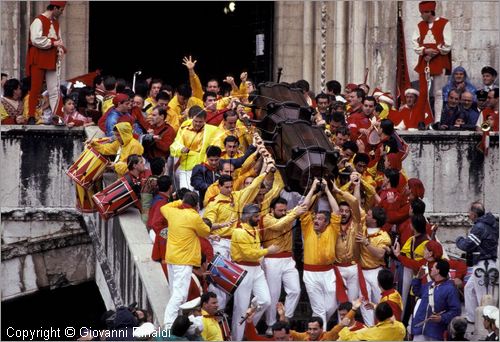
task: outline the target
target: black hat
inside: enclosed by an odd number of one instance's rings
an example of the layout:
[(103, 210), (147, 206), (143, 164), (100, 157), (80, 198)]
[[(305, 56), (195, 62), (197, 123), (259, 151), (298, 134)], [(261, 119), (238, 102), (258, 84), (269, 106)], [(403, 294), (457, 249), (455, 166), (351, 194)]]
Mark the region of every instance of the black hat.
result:
[(482, 68), (481, 73), (482, 74), (488, 73), (492, 75), (494, 77), (498, 76), (497, 75), (497, 71), (492, 67), (490, 66), (486, 66)]
[(484, 90), (480, 89), (482, 90), (477, 90), (475, 93), (478, 101), (486, 101), (488, 96), (488, 92)]

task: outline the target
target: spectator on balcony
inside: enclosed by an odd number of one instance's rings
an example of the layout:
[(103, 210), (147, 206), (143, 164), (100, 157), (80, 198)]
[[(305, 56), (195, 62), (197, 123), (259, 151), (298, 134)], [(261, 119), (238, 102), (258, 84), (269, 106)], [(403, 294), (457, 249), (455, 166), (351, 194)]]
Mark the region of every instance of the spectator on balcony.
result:
[(479, 111), (474, 101), (474, 96), (470, 91), (466, 91), (461, 94), (460, 99), (460, 110), (465, 116), (465, 123), (461, 127), (462, 129), (469, 130), (475, 130), (477, 121), (479, 116)]
[(448, 83), (443, 87), (443, 97), (445, 106), (448, 99), (448, 95), (452, 90), (456, 90), (459, 96), (464, 92), (467, 91), (475, 95), (476, 90), (475, 86), (470, 82), (468, 78), (467, 73), (463, 67), (459, 66), (454, 69), (452, 73), (449, 77)]
[(489, 91), (493, 89), (498, 88), (497, 79), (497, 72), (494, 68), (489, 66), (484, 66), (481, 71), (483, 83), (481, 89), (486, 90), (484, 91)]
[(479, 113), (487, 107), (488, 91), (481, 89), (482, 90), (477, 90), (475, 94), (477, 99), (477, 106)]
[(447, 101), (443, 108), (441, 115), (441, 121), (436, 125), (433, 126), (440, 130), (447, 130), (455, 124), (455, 121), (458, 116), (459, 112), (459, 100), (460, 96), (457, 90), (454, 89), (449, 92), (447, 97)]
[(91, 117), (88, 117), (81, 114), (76, 110), (75, 105), (73, 98), (68, 96), (69, 97), (64, 98), (63, 103), (63, 121), (69, 128), (74, 127), (78, 127), (85, 126), (83, 127), (94, 125)]
[(488, 121), (488, 123), (492, 132), (499, 132), (499, 88), (494, 89), (489, 91), (488, 96), (486, 108), (482, 111), (476, 125), (480, 131), (483, 122)]
[(22, 100), (22, 93), (21, 84), (19, 80), (15, 79), (8, 79), (3, 85), (4, 95), (0, 101), (0, 112), (1, 124), (24, 124), (26, 120), (23, 115), (24, 106)]

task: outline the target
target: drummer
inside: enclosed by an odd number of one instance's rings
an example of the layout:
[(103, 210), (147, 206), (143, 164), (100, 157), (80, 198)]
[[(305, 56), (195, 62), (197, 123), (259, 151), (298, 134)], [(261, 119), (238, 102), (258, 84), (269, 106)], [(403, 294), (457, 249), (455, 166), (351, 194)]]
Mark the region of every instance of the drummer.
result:
[(127, 122), (120, 122), (113, 127), (114, 139), (108, 143), (100, 143), (96, 138), (88, 144), (98, 152), (104, 155), (117, 155), (114, 161), (107, 166), (115, 170), (119, 177), (121, 177), (128, 171), (127, 162), (127, 157), (133, 154), (142, 156), (144, 151), (143, 147), (139, 141), (133, 137), (132, 130), (132, 126)]

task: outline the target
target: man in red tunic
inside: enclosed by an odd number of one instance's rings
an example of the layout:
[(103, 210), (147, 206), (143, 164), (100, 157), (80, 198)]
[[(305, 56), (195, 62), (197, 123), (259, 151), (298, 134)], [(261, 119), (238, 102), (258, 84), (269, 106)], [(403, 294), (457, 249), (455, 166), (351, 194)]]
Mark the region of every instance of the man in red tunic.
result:
[(57, 114), (57, 110), (59, 98), (59, 90), (57, 86), (57, 74), (56, 67), (58, 55), (62, 56), (65, 52), (65, 48), (60, 33), (58, 19), (63, 12), (67, 1), (51, 1), (45, 12), (35, 18), (30, 26), (30, 32), (26, 68), (27, 76), (31, 78), (31, 89), (29, 99), (29, 117), (28, 124), (35, 124), (35, 112), (38, 100), (40, 96), (44, 78), (46, 81), (50, 104), (53, 113)]
[(419, 55), (419, 58), (415, 70), (419, 75), (420, 82), (426, 83), (425, 72), (426, 67), (429, 67), (430, 76), (432, 76), (433, 80), (434, 112), (435, 122), (439, 122), (443, 104), (442, 89), (447, 80), (445, 75), (449, 75), (451, 71), (452, 28), (448, 20), (442, 17), (437, 17), (435, 12), (436, 6), (436, 1), (423, 1), (418, 4), (422, 20), (418, 25), (418, 29), (413, 34), (412, 39), (414, 51)]

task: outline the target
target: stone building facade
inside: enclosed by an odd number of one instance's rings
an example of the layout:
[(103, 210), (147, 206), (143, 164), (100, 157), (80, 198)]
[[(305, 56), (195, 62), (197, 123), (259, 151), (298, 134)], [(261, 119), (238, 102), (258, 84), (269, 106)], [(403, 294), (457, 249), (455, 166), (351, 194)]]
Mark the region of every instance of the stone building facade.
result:
[[(386, 91), (393, 91), (395, 86), (397, 19), (398, 1), (326, 1), (327, 10), (326, 57), (326, 79), (336, 79), (343, 84), (350, 82), (360, 83), (364, 80), (365, 68), (369, 69), (368, 84), (377, 85)], [(279, 66), (283, 68), (282, 81), (291, 82), (302, 78), (309, 81), (314, 92), (320, 91), (321, 23), (321, 1), (281, 1), (275, 3), (273, 64), (275, 75)], [(499, 1), (440, 1), (437, 8), (437, 15), (442, 15), (452, 22), (454, 41), (452, 55), (454, 67), (460, 65), (468, 70), (474, 84), (481, 84), (480, 69), (486, 65), (499, 66)], [(1, 51), (2, 71), (14, 77), (24, 76), (24, 66), (29, 25), (32, 19), (45, 8), (47, 1), (1, 1)], [(89, 1), (71, 1), (61, 20), (63, 37), (72, 55), (63, 62), (62, 79), (70, 78), (87, 72), (89, 59)], [(401, 1), (406, 43), (406, 49), (411, 81), (418, 77), (413, 69), (417, 59), (411, 47), (411, 35), (420, 19), (417, 1)]]

